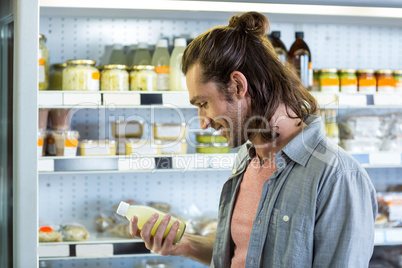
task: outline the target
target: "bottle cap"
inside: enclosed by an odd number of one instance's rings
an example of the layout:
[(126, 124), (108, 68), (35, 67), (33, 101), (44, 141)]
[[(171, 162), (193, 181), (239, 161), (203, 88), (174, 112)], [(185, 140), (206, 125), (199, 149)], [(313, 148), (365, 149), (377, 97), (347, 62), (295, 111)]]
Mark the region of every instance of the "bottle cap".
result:
[(148, 47), (147, 43), (143, 42), (142, 42), (138, 44), (138, 49), (148, 49)]
[(128, 203), (121, 201), (116, 212), (118, 214), (122, 216), (125, 216), (127, 213), (128, 209), (130, 205)]
[(130, 49), (131, 51), (136, 50), (138, 46), (136, 44), (132, 44), (131, 46), (130, 44)]
[(272, 37), (276, 38), (280, 38), (281, 36), (281, 32), (279, 31), (272, 31), (271, 36), (272, 34)]
[(162, 39), (158, 40), (158, 41), (156, 46), (159, 47), (166, 47), (167, 49), (168, 45), (167, 40), (165, 39)]
[(296, 32), (295, 34), (296, 38), (304, 38), (304, 32)]
[(174, 46), (177, 47), (186, 47), (187, 43), (186, 45), (186, 39), (184, 38), (176, 38), (174, 42)]

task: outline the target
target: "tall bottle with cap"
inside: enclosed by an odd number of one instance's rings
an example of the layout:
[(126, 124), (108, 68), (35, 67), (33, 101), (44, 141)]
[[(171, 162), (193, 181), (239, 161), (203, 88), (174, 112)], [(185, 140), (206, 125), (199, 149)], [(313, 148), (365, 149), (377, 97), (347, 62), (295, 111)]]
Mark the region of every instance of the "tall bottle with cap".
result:
[(162, 39), (157, 42), (156, 49), (153, 55), (151, 64), (155, 67), (155, 71), (157, 75), (156, 91), (157, 90), (169, 90), (169, 80), (170, 66), (169, 68), (170, 60), (170, 56), (168, 50), (168, 43), (166, 39)]
[(184, 74), (182, 72), (181, 67), (181, 63), (183, 54), (186, 47), (186, 39), (182, 38), (177, 38), (174, 42), (174, 47), (170, 60), (170, 90), (177, 91), (182, 91), (187, 90), (186, 82)]
[(123, 45), (119, 44), (114, 44), (113, 47), (108, 64), (113, 64), (126, 65), (126, 58), (124, 55), (123, 49)]
[[(122, 201), (119, 205), (116, 213), (130, 220), (137, 215), (138, 221), (137, 225), (139, 230), (141, 230), (148, 219), (156, 213), (159, 215), (157, 220), (151, 232), (152, 237), (154, 235), (158, 227), (166, 214), (163, 212), (158, 210), (151, 207), (139, 205), (131, 205), (127, 203)], [(172, 226), (176, 221), (179, 223), (179, 227), (175, 237), (172, 244), (178, 244), (183, 236), (186, 226), (186, 224), (181, 220), (175, 217), (171, 216), (171, 218), (169, 222), (163, 237), (165, 238)]]
[(287, 63), (288, 59), (288, 55), (287, 50), (284, 44), (281, 40), (280, 38), (281, 36), (281, 32), (279, 31), (272, 31), (270, 35), (268, 36), (269, 40), (274, 48), (275, 51), (278, 56), (278, 58), (285, 66)]
[(148, 44), (143, 42), (142, 42), (138, 44), (138, 47), (134, 57), (134, 60), (132, 65), (151, 65), (151, 55), (148, 48)]
[(311, 90), (313, 83), (313, 71), (312, 66), (311, 53), (308, 46), (303, 39), (305, 34), (302, 32), (296, 32), (295, 37), (296, 35), (296, 40), (292, 45), (289, 51), (288, 55), (290, 64), (292, 69), (294, 69), (300, 78), (304, 87)]

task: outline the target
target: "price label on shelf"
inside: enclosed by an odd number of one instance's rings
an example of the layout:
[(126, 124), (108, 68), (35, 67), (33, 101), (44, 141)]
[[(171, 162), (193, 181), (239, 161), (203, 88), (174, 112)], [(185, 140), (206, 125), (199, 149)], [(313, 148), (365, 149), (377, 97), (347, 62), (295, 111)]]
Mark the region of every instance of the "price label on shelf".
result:
[(338, 98), (339, 106), (366, 106), (367, 104), (367, 98), (365, 94), (339, 94), (339, 100)]
[(103, 93), (103, 101), (105, 105), (114, 105), (118, 106), (127, 105), (141, 105), (140, 93), (134, 92), (127, 93), (123, 93), (117, 92), (119, 93)]
[(41, 106), (56, 106), (63, 105), (63, 94), (60, 92), (39, 92), (38, 101), (38, 105)]
[(370, 153), (369, 156), (369, 164), (377, 164), (384, 165), (397, 164), (397, 165), (401, 164), (401, 154), (399, 153), (382, 152), (379, 152), (375, 153)]
[(385, 106), (394, 105), (402, 105), (402, 95), (396, 94), (391, 94), (379, 93), (374, 95), (374, 105), (381, 105)]

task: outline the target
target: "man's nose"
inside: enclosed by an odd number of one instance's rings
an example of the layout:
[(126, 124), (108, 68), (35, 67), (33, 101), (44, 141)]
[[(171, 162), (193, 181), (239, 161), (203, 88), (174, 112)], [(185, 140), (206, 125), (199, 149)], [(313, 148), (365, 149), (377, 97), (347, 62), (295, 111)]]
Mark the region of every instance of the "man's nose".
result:
[(199, 121), (201, 129), (205, 130), (206, 129), (210, 127), (211, 123), (211, 119), (207, 117), (203, 116), (200, 115), (199, 117)]

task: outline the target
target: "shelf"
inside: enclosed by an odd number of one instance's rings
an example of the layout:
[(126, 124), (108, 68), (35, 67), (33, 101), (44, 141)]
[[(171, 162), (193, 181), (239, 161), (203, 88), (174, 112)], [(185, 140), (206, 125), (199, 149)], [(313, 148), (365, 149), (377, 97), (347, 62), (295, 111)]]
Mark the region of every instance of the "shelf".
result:
[(177, 172), (198, 171), (229, 170), (232, 168), (235, 154), (187, 154), (185, 155), (152, 155), (139, 157), (134, 155), (130, 156), (123, 155), (119, 156), (97, 157), (86, 157), (82, 156), (70, 157), (40, 157), (38, 160), (38, 172), (41, 174), (66, 173), (93, 173), (104, 172), (114, 173), (118, 172), (122, 173), (133, 172), (163, 172), (172, 171)]
[(158, 0), (154, 1), (131, 1), (118, 0), (114, 1), (100, 0), (95, 3), (90, 0), (40, 0), (40, 15), (84, 17), (126, 17), (170, 19), (194, 19), (192, 20), (207, 19), (226, 20), (233, 14), (254, 10), (267, 14), (271, 21), (304, 22), (343, 23), (351, 23), (393, 25), (397, 25), (401, 23), (402, 19), (402, 10), (399, 6), (387, 7), (354, 6), (336, 5), (329, 5), (324, 1), (317, 1), (313, 5), (286, 3), (261, 3), (261, 1), (179, 1), (175, 0), (169, 1)]
[(399, 245), (402, 244), (402, 228), (376, 228), (375, 231), (375, 236), (374, 240), (375, 246)]

